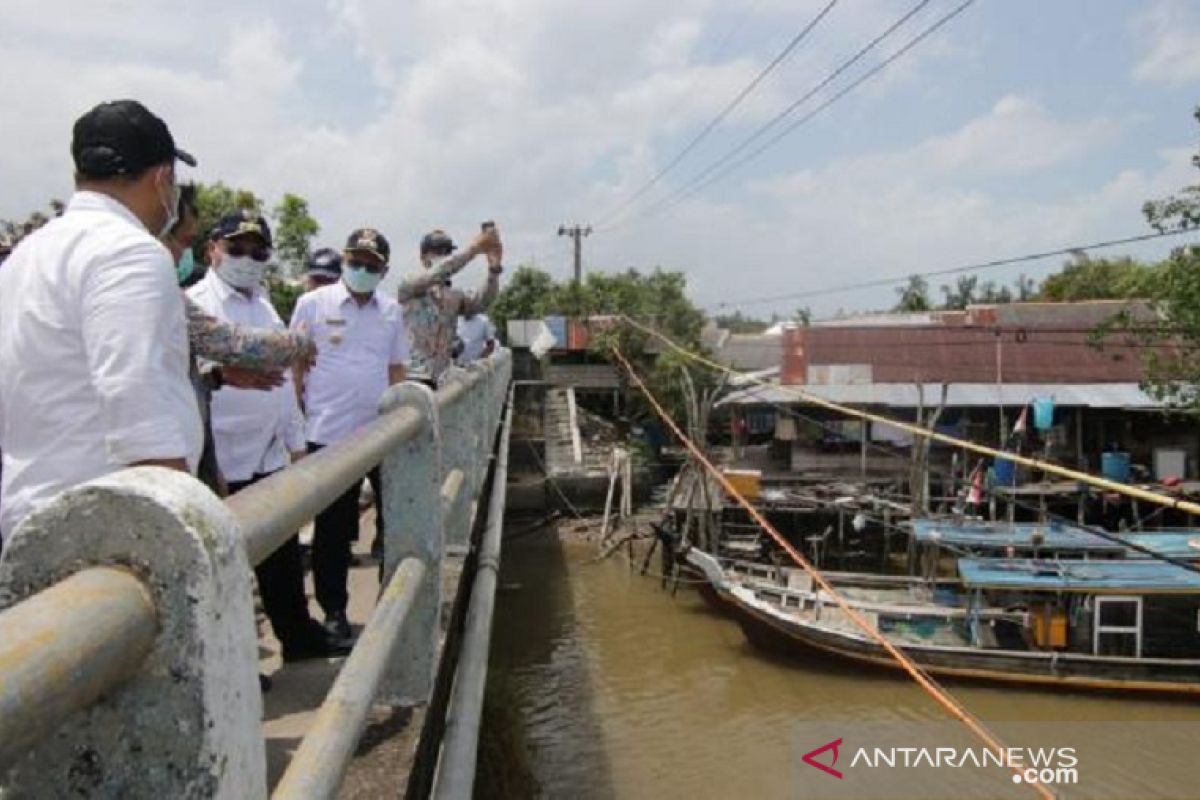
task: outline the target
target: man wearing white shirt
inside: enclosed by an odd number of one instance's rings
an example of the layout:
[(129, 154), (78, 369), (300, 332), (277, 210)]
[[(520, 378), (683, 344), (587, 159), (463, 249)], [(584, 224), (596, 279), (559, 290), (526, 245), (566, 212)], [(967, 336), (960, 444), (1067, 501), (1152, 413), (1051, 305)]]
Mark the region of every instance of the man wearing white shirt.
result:
[(170, 255), (156, 237), (170, 228), (177, 211), (179, 190), (175, 175), (176, 159), (195, 166), (195, 158), (177, 149), (166, 124), (136, 101), (124, 100), (98, 105), (75, 122), (71, 148), (76, 171), (76, 190), (63, 214), (24, 239), (0, 269), (0, 448), (3, 452), (3, 486), (0, 492), (0, 531), (7, 537), (26, 516), (71, 486), (132, 465), (155, 465), (194, 472), (204, 439), (196, 400), (188, 377), (189, 353), (183, 304)]
[[(299, 298), (291, 320), (291, 329), (311, 334), (319, 351), (314, 365), (297, 380), (307, 418), (306, 432), (310, 453), (343, 440), (378, 417), (378, 403), (389, 385), (403, 381), (409, 354), (409, 341), (398, 303), (376, 290), (387, 270), (391, 247), (384, 236), (374, 229), (366, 228), (353, 231), (343, 252), (342, 279), (336, 283), (310, 291)], [(351, 635), (345, 612), (348, 601), (347, 586), (351, 542), (357, 539), (359, 486), (357, 482), (316, 518), (312, 551), (315, 595), (326, 616), (326, 628), (338, 637)], [(376, 490), (376, 508), (378, 513), (381, 497)], [(374, 483), (378, 484), (378, 470), (374, 470)]]
[(458, 356), (458, 363), (465, 365), (491, 355), (495, 345), (495, 333), (494, 328), (487, 315), (482, 313), (478, 313), (472, 308), (467, 308), (459, 318), (457, 324), (457, 336), (460, 342), (461, 351)]
[[(267, 391), (223, 387), (212, 393), (211, 422), (218, 466), (233, 494), (305, 456), (304, 422), (289, 371), (282, 385)], [(210, 268), (204, 278), (188, 290), (188, 297), (209, 315), (221, 321), (253, 330), (284, 330), (284, 325), (263, 289), (262, 280), (272, 253), (271, 233), (266, 220), (251, 211), (239, 211), (222, 216), (212, 232), (207, 252)], [(255, 569), (264, 606), (286, 661), (346, 654), (350, 643), (333, 640), (309, 615), (304, 591), (302, 562), (297, 534), (292, 536)]]

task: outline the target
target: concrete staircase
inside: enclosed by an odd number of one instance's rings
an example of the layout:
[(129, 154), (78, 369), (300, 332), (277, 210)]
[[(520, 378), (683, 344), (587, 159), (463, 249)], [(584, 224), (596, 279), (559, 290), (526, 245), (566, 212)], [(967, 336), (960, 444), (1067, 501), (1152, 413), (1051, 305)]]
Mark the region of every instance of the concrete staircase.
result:
[(546, 469), (552, 474), (560, 474), (581, 471), (583, 467), (582, 443), (579, 435), (574, 398), (574, 390), (570, 388), (564, 389), (551, 389), (547, 391), (543, 408), (543, 428), (545, 440)]

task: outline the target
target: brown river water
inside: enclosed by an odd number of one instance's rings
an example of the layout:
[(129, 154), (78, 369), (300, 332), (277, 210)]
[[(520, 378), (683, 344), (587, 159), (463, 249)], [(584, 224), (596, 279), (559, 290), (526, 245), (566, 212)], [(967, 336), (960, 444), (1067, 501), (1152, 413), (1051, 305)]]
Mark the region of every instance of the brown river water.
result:
[[(826, 777), (800, 765), (803, 753), (840, 733), (839, 724), (945, 721), (949, 716), (908, 678), (827, 661), (785, 660), (752, 649), (735, 622), (710, 610), (693, 589), (681, 587), (674, 597), (656, 580), (636, 575), (623, 557), (587, 564), (597, 554), (593, 543), (560, 541), (552, 529), (544, 529), (506, 541), (492, 648), (492, 674), (510, 686), (527, 739), (533, 773), (545, 798), (825, 798)], [(1135, 734), (1100, 760), (1081, 761), (1090, 788), (1061, 788), (1061, 797), (1200, 797), (1200, 698), (1137, 699), (956, 684), (948, 688), (971, 712), (994, 726), (1009, 721), (1076, 723), (1076, 731), (1100, 731), (1092, 737), (1110, 739), (1115, 724)], [(1006, 787), (956, 789), (950, 797), (1038, 797), (1030, 787)], [(796, 730), (807, 723), (829, 724), (827, 739), (800, 741)]]

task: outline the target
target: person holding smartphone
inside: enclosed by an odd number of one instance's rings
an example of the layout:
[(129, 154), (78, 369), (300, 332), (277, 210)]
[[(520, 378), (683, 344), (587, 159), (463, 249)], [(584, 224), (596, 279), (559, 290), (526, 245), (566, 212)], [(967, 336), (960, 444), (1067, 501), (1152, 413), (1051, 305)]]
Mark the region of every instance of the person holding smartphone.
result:
[[(501, 241), (494, 223), (483, 223), (481, 233), (464, 249), (456, 254), (456, 246), (448, 234), (441, 230), (431, 231), (422, 238), (419, 252), (422, 268), (420, 273), (408, 276), (401, 281), (397, 297), (403, 308), (406, 327), (409, 333), (412, 351), (410, 377), (436, 386), (442, 375), (452, 363), (459, 316), (470, 316), (484, 312), (498, 294), (503, 252)], [(452, 277), (479, 255), (486, 255), (488, 264), (488, 273), (482, 288), (476, 292), (465, 291), (452, 286)]]

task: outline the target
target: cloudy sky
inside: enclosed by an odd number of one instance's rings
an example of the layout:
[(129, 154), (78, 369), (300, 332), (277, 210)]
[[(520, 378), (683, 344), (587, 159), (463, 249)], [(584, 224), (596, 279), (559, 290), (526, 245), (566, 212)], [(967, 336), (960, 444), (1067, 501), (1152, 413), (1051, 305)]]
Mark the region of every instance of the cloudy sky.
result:
[[(708, 308), (760, 297), (780, 298), (744, 310), (789, 312), (803, 302), (819, 314), (891, 304), (891, 288), (796, 301), (781, 295), (1144, 232), (1140, 204), (1197, 180), (1189, 161), (1200, 132), (1189, 113), (1200, 100), (1200, 5), (1192, 0), (980, 0), (931, 38), (748, 164), (676, 205), (659, 204), (910, 9), (916, 0), (842, 0), (751, 97), (639, 201), (615, 213), (712, 118), (829, 0), (414, 0), (207, 0), (5, 0), (0, 45), (0, 92), (6, 101), (0, 135), (0, 217), (20, 216), (70, 191), (69, 132), (72, 119), (99, 100), (138, 97), (168, 121), (180, 143), (200, 157), (195, 179), (243, 185), (272, 201), (288, 190), (307, 197), (322, 227), (320, 243), (334, 243), (360, 223), (378, 227), (391, 238), (398, 263), (413, 253), (420, 232), (440, 225), (464, 239), (487, 217), (501, 222), (511, 263), (531, 262), (561, 277), (570, 273), (570, 242), (555, 234), (560, 223), (578, 221), (602, 228), (585, 241), (586, 269), (662, 266), (687, 272), (696, 299)], [(849, 82), (955, 6), (959, 0), (934, 0), (844, 78)], [(837, 81), (798, 110), (800, 116), (846, 84)], [(1171, 246), (1161, 241), (1133, 252), (1155, 257)], [(1040, 276), (1055, 264), (1023, 268)], [(988, 277), (1015, 278), (1015, 268)]]

